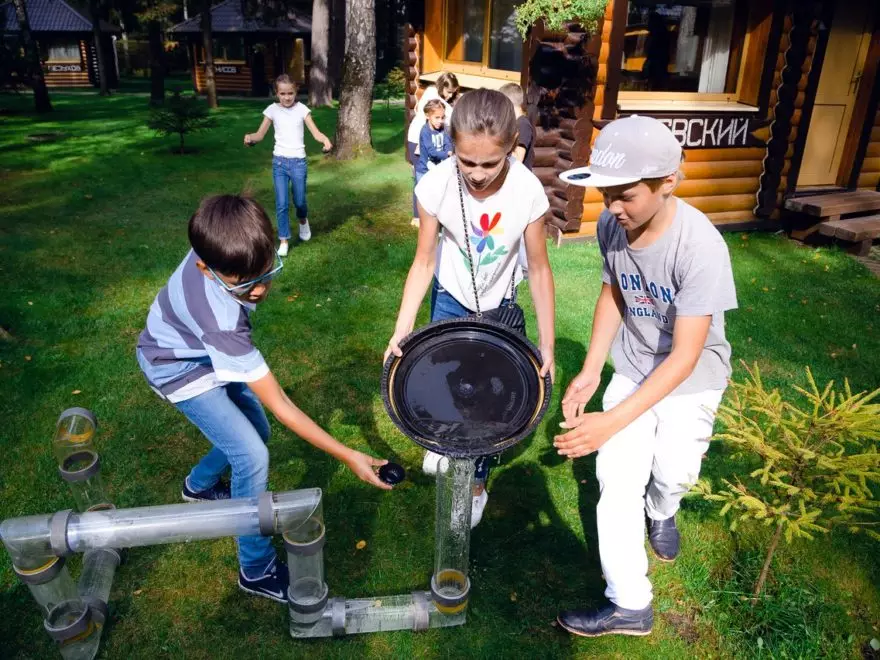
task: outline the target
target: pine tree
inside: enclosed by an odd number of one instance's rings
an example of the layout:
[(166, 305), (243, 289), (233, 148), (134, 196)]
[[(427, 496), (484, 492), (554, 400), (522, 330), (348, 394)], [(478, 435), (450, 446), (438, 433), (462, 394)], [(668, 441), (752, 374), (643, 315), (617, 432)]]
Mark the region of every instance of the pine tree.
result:
[(756, 363), (744, 382), (731, 384), (729, 403), (720, 407), (718, 417), (725, 429), (715, 437), (735, 447), (735, 455), (754, 463), (756, 469), (731, 481), (724, 478), (716, 491), (707, 480), (701, 480), (693, 489), (708, 500), (721, 504), (720, 515), (732, 518), (731, 531), (742, 523), (762, 524), (775, 529), (767, 548), (763, 567), (754, 587), (754, 597), (760, 596), (769, 572), (774, 554), (782, 537), (789, 543), (798, 538), (811, 540), (836, 528), (865, 534), (880, 542), (880, 521), (876, 518), (880, 505), (872, 488), (880, 482), (880, 404), (872, 403), (880, 395), (880, 391), (853, 393), (846, 379), (842, 392), (836, 391), (832, 380), (820, 391), (810, 370), (806, 369), (808, 388), (793, 386), (799, 397), (784, 398), (778, 389), (766, 390)]

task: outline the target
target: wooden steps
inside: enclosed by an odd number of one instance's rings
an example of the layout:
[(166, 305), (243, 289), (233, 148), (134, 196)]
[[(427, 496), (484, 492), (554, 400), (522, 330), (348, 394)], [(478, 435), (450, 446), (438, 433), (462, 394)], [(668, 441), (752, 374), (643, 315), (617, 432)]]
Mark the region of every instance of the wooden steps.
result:
[(791, 198), (785, 201), (785, 208), (791, 211), (797, 212), (816, 217), (827, 218), (849, 214), (880, 211), (880, 192), (861, 190), (857, 191)]
[(869, 252), (874, 239), (880, 238), (880, 214), (864, 216), (848, 219), (826, 221), (819, 224), (819, 234), (856, 244), (849, 250), (861, 256), (866, 256)]
[(791, 231), (792, 238), (803, 240), (816, 233), (853, 244), (847, 249), (857, 254), (867, 254), (874, 239), (880, 238), (880, 192), (861, 190), (799, 197), (786, 200), (785, 209), (801, 215), (802, 227)]

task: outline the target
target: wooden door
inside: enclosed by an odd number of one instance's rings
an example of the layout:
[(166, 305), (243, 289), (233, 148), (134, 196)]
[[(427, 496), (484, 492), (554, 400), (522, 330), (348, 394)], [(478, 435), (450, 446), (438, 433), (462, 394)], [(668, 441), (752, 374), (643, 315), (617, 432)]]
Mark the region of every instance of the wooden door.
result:
[(836, 183), (847, 135), (850, 130), (860, 130), (860, 127), (851, 127), (852, 114), (871, 37), (873, 3), (862, 0), (840, 0), (835, 10), (809, 126), (805, 149), (797, 183), (798, 187), (832, 185)]

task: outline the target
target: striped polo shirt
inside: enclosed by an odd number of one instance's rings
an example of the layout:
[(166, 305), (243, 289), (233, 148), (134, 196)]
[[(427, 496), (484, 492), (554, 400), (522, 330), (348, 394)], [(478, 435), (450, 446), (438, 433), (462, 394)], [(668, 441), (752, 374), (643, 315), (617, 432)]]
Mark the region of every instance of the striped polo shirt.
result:
[(268, 365), (252, 342), (249, 316), (256, 305), (238, 300), (215, 281), (203, 275), (196, 265), (198, 256), (191, 250), (152, 303), (145, 328), (138, 339), (137, 360), (151, 387), (161, 396), (171, 402), (179, 402), (232, 382), (253, 382), (269, 373)]

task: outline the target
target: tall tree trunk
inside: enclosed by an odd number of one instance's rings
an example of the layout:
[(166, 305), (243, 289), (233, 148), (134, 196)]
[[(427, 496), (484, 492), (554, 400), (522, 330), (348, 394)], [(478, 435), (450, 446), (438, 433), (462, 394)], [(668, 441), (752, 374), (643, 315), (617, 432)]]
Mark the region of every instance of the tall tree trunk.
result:
[(121, 38), (123, 46), (123, 66), (125, 75), (131, 75), (131, 63), (129, 45), (127, 33), (124, 22), (120, 18), (120, 26), (122, 30), (121, 34)]
[(328, 66), (328, 73), (332, 89), (339, 93), (341, 87), (342, 69), (346, 40), (346, 0), (328, 0), (330, 4), (330, 20)]
[(346, 16), (346, 45), (344, 61), (342, 86), (336, 133), (336, 154), (338, 159), (350, 159), (372, 154), (370, 127), (373, 89), (376, 63), (376, 51), (375, 0), (348, 0)]
[(329, 0), (313, 0), (312, 17), (311, 56), (311, 66), (309, 76), (309, 103), (312, 107), (327, 106), (332, 105), (332, 85), (330, 79), (328, 67), (328, 60), (330, 24)]
[(97, 61), (100, 95), (106, 96), (110, 94), (109, 89), (106, 61), (106, 54), (103, 47), (103, 41), (101, 37), (99, 4), (99, 0), (89, 0), (89, 12), (91, 16), (93, 36)]
[(205, 76), (205, 83), (207, 95), (207, 101), (210, 108), (218, 108), (217, 94), (215, 80), (212, 39), (212, 31), (211, 0), (205, 0), (202, 4), (201, 21), (204, 54)]
[(12, 0), (15, 7), (15, 16), (18, 21), (18, 28), (24, 50), (31, 87), (34, 91), (34, 106), (37, 112), (52, 112), (52, 103), (49, 99), (49, 91), (46, 87), (46, 79), (43, 75), (43, 66), (40, 60), (40, 53), (31, 31), (31, 25), (28, 19), (27, 8), (24, 0)]
[(161, 104), (164, 100), (164, 50), (161, 35), (161, 27), (158, 20), (150, 20), (147, 25), (148, 31), (150, 64), (151, 80), (151, 89), (150, 104)]

